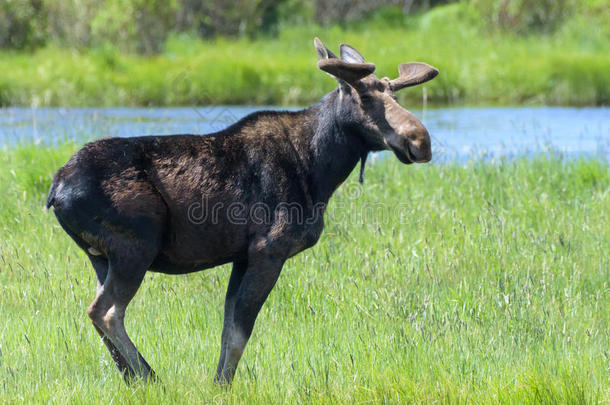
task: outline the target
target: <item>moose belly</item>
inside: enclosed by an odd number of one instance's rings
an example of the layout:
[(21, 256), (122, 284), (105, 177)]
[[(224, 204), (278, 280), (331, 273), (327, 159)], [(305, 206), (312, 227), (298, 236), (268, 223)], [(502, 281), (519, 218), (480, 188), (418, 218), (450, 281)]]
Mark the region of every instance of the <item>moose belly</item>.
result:
[(209, 221), (198, 223), (190, 221), (186, 223), (182, 221), (178, 223), (174, 222), (167, 233), (161, 249), (150, 268), (151, 271), (173, 274), (181, 274), (193, 272), (213, 267), (239, 259), (247, 253), (247, 230), (245, 226)]
[(189, 263), (176, 261), (169, 257), (161, 253), (155, 260), (149, 269), (149, 271), (168, 274), (184, 274), (196, 272), (221, 265), (227, 263), (231, 262), (235, 259), (229, 257), (221, 258), (214, 262), (193, 262)]

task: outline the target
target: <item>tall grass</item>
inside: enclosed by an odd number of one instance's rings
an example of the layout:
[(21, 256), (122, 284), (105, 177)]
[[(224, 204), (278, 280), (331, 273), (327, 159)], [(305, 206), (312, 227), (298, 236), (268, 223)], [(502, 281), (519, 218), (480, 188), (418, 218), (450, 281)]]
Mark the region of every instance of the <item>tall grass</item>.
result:
[(219, 350), (223, 300), (229, 270), (227, 266), (185, 276), (148, 274), (127, 314), (127, 330), (161, 378), (162, 384), (124, 386), (85, 313), (95, 293), (95, 276), (86, 259), (49, 213), (41, 210), (52, 173), (69, 157), (77, 145), (65, 143), (56, 147), (22, 147), (0, 151), (0, 402), (157, 403), (348, 403), (352, 402), (429, 403), (602, 403), (610, 401), (610, 286), (610, 186), (610, 167), (596, 160), (565, 160), (558, 156), (495, 162), (404, 166), (389, 158), (369, 166), (364, 186), (358, 186), (355, 174), (338, 191), (327, 214), (327, 227), (318, 245), (290, 260), (262, 311), (231, 390), (222, 390), (211, 383)]
[[(603, 18), (576, 16), (554, 34), (546, 36), (512, 36), (505, 32), (490, 32), (466, 2), (435, 8), (420, 16), (409, 17), (389, 23), (384, 19), (355, 23), (348, 28), (305, 26), (287, 28), (276, 38), (202, 41), (185, 37), (171, 37), (161, 55), (144, 57), (119, 53), (111, 46), (79, 51), (50, 47), (30, 53), (0, 52), (0, 105), (74, 106), (245, 104), (271, 104), (294, 105), (312, 103), (335, 86), (335, 81), (317, 69), (312, 38), (317, 35), (334, 51), (342, 41), (354, 45), (371, 61), (376, 63), (378, 76), (396, 77), (398, 63), (420, 59), (440, 68), (441, 75), (425, 86), (428, 101), (438, 103), (501, 103), (601, 105), (610, 103), (610, 32)], [(402, 102), (422, 102), (422, 87), (401, 91)]]

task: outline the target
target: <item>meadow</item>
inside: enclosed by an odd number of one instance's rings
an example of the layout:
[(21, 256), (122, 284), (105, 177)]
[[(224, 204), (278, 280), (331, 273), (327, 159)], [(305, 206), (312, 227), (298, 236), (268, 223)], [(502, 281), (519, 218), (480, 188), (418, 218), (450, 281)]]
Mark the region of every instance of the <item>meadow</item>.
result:
[[(438, 105), (444, 104), (607, 105), (610, 101), (610, 12), (602, 5), (585, 14), (578, 14), (564, 22), (554, 32), (542, 35), (536, 32), (521, 35), (492, 29), (466, 2), (432, 8), (426, 13), (404, 16), (400, 13), (382, 13), (348, 25), (318, 26), (314, 24), (289, 25), (273, 37), (200, 39), (178, 34), (170, 35), (160, 54), (142, 55), (126, 53), (109, 42), (93, 47), (74, 49), (52, 43), (30, 52), (10, 50), (0, 50), (0, 105), (46, 106), (153, 106), (247, 104), (305, 105), (317, 100), (336, 85), (334, 81), (317, 69), (313, 38), (319, 36), (330, 49), (337, 52), (339, 43), (348, 43), (359, 49), (368, 60), (377, 64), (377, 76), (397, 77), (397, 64), (409, 61), (424, 61), (440, 68), (440, 76), (425, 86), (427, 100)], [(423, 95), (420, 89), (401, 92), (399, 96), (402, 103), (421, 102)]]
[(52, 175), (79, 146), (72, 142), (52, 146), (26, 145), (0, 150), (0, 402), (114, 403), (244, 403), (610, 403), (610, 225), (610, 166), (599, 160), (568, 159), (558, 154), (510, 160), (404, 166), (392, 159), (383, 159), (368, 166), (364, 185), (359, 186), (355, 172), (331, 200), (323, 236), (315, 247), (291, 259), (263, 308), (233, 385), (228, 391), (212, 384), (219, 349), (223, 299), (229, 273), (228, 265), (183, 277), (149, 273), (126, 315), (127, 330), (161, 378), (161, 383), (124, 385), (85, 312), (95, 293), (95, 275), (85, 257), (58, 225), (52, 213), (41, 210)]

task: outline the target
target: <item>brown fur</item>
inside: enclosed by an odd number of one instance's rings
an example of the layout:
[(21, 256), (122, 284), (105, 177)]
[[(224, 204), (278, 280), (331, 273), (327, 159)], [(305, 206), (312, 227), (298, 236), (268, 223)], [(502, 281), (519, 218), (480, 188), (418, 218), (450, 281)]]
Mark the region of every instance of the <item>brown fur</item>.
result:
[(192, 272), (229, 262), (234, 263), (227, 293), (220, 359), (217, 370), (217, 381), (231, 381), (259, 310), (277, 280), (285, 260), (317, 243), (324, 225), (323, 214), (333, 192), (347, 177), (360, 159), (364, 162), (369, 151), (391, 149), (403, 163), (424, 162), (431, 159), (430, 143), (427, 131), (415, 116), (396, 104), (392, 88), (428, 80), (437, 74), (421, 64), (401, 67), (400, 81), (379, 80), (372, 73), (374, 65), (366, 63), (355, 49), (342, 44), (340, 60), (316, 39), (316, 51), (320, 58), (319, 67), (336, 76), (339, 86), (314, 106), (298, 112), (257, 112), (222, 131), (207, 135), (152, 136), (133, 138), (106, 138), (85, 145), (55, 175), (47, 203), (64, 229), (89, 256), (98, 278), (97, 296), (89, 308), (89, 316), (106, 344), (119, 370), (129, 379), (136, 374), (149, 379), (154, 373), (126, 334), (123, 323), (124, 313), (148, 270), (176, 274)]

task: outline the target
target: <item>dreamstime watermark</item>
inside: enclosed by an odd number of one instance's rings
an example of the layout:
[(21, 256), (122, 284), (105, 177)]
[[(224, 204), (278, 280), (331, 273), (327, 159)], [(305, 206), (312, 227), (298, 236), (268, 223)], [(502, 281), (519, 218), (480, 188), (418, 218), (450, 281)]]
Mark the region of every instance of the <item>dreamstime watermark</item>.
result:
[(233, 202), (226, 204), (222, 202), (217, 202), (211, 203), (207, 197), (202, 197), (201, 201), (192, 203), (188, 208), (188, 220), (192, 223), (197, 225), (206, 224), (218, 224), (227, 223), (237, 225), (244, 225), (251, 223), (259, 225), (270, 224), (280, 221), (287, 224), (304, 225), (309, 225), (317, 223), (321, 218), (326, 210), (326, 204), (319, 203), (306, 207), (303, 204), (295, 202), (283, 202), (273, 206), (261, 202), (257, 202), (247, 206), (244, 202)]
[(207, 224), (212, 225), (224, 224), (241, 225), (253, 224), (260, 225), (284, 224), (302, 226), (318, 224), (324, 218), (336, 222), (347, 224), (385, 224), (396, 223), (403, 224), (407, 222), (408, 215), (412, 210), (412, 206), (406, 203), (402, 204), (390, 205), (383, 202), (368, 202), (356, 203), (354, 199), (347, 199), (343, 198), (330, 204), (323, 203), (305, 204), (298, 202), (282, 202), (272, 205), (261, 202), (247, 204), (238, 201), (229, 203), (218, 201), (212, 201), (206, 196), (202, 196), (201, 200), (191, 203), (188, 207), (187, 218), (192, 224), (199, 225)]

